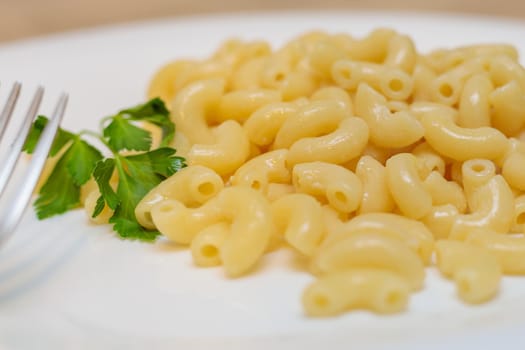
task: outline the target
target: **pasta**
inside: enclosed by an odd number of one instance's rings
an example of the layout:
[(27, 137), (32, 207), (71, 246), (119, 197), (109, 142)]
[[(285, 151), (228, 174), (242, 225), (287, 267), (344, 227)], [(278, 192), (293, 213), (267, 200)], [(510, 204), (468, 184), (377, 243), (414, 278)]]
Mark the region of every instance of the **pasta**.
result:
[[(173, 144), (189, 165), (151, 191), (135, 209), (137, 220), (146, 228), (159, 230), (167, 239), (189, 247), (196, 266), (221, 266), (230, 278), (250, 273), (267, 252), (287, 247), (307, 261), (314, 280), (303, 292), (302, 301), (306, 315), (317, 317), (330, 316), (362, 308), (380, 314), (404, 311), (412, 292), (425, 288), (425, 267), (434, 265), (457, 286), (459, 298), (470, 304), (486, 302), (499, 293), (502, 274), (525, 274), (525, 70), (520, 64), (516, 48), (505, 44), (464, 46), (421, 53), (410, 37), (389, 29), (377, 29), (362, 38), (321, 32), (306, 33), (274, 51), (265, 41), (228, 40), (206, 60), (176, 60), (159, 69), (148, 88), (149, 97), (160, 97), (169, 106), (177, 131)], [(92, 211), (99, 193), (86, 189), (85, 206)], [(99, 221), (108, 220), (105, 212)]]

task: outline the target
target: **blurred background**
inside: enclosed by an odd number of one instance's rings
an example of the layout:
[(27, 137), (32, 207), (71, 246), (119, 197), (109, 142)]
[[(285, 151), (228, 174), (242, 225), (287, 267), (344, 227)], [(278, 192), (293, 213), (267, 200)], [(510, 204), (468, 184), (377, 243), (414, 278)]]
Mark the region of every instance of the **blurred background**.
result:
[(88, 0), (0, 0), (0, 42), (4, 42), (62, 31), (131, 21), (192, 15), (247, 11), (262, 11), (299, 9), (306, 10), (318, 9), (371, 10), (400, 10), (444, 12), (505, 17), (525, 21), (525, 0), (355, 0)]

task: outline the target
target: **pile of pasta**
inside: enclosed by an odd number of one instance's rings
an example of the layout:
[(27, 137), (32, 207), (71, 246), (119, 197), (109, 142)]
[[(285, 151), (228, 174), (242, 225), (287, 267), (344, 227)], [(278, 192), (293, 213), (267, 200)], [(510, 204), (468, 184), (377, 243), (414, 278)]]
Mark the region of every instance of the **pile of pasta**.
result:
[(459, 298), (468, 303), (481, 303), (496, 297), (503, 274), (525, 274), (525, 69), (519, 64), (517, 50), (509, 44), (479, 45), (442, 49), (425, 54), (418, 52), (411, 38), (393, 30), (380, 28), (363, 37), (319, 32), (306, 33), (274, 51), (267, 42), (232, 40), (226, 42), (206, 60), (177, 60), (162, 67), (153, 78), (148, 93), (150, 97), (160, 96), (170, 107), (177, 132), (173, 145), (189, 165), (152, 190), (136, 208), (137, 219), (145, 228), (157, 229), (172, 242), (189, 246), (196, 266), (222, 265), (227, 276), (236, 277), (250, 272), (265, 254), (276, 249), (292, 249), (309, 261), (307, 270), (316, 278), (303, 292), (302, 301), (306, 315), (329, 316), (360, 308), (379, 313), (392, 313), (404, 310), (412, 293), (424, 288), (425, 269), (433, 265), (456, 285)]

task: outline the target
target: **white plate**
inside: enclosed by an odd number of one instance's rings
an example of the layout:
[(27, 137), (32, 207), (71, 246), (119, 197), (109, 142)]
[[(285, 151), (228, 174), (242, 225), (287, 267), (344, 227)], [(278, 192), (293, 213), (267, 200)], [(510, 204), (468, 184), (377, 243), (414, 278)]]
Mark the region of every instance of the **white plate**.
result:
[[(0, 349), (85, 349), (104, 348), (233, 349), (328, 348), (390, 349), (453, 348), (470, 349), (485, 348), (504, 343), (507, 348), (521, 349), (525, 343), (525, 279), (505, 278), (500, 295), (494, 301), (481, 306), (469, 307), (459, 302), (451, 284), (441, 279), (435, 271), (429, 271), (425, 289), (412, 297), (409, 310), (399, 315), (383, 317), (364, 312), (351, 313), (334, 319), (308, 319), (303, 315), (300, 303), (301, 292), (312, 278), (294, 265), (292, 257), (284, 253), (269, 254), (256, 273), (245, 278), (232, 280), (225, 279), (220, 269), (198, 269), (192, 266), (189, 251), (161, 243), (149, 244), (119, 240), (105, 227), (89, 226), (83, 212), (79, 211), (41, 222), (36, 221), (32, 210), (28, 212), (14, 237), (0, 253)], [(60, 90), (69, 91), (71, 98), (64, 126), (75, 130), (96, 127), (99, 118), (144, 100), (144, 90), (154, 70), (171, 59), (179, 56), (206, 57), (223, 40), (231, 36), (266, 39), (278, 45), (306, 30), (321, 29), (362, 35), (379, 25), (391, 27), (413, 36), (420, 50), (480, 42), (509, 42), (525, 50), (525, 25), (500, 20), (436, 15), (396, 13), (317, 12), (313, 13), (247, 14), (215, 17), (199, 17), (120, 26), (66, 34), (0, 46), (0, 81), (7, 82), (21, 80), (30, 87), (40, 83), (48, 87), (49, 93), (43, 111), (49, 111), (53, 99)]]

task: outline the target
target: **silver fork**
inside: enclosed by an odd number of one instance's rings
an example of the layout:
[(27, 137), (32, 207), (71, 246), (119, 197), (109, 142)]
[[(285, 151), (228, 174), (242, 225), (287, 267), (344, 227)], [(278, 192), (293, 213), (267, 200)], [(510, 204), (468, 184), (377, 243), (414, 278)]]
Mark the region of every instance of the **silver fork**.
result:
[[(30, 201), (55, 137), (64, 114), (68, 98), (65, 93), (60, 96), (52, 116), (41, 135), (27, 166), (23, 174), (14, 176), (14, 171), (21, 157), (23, 146), (39, 108), (45, 91), (42, 87), (38, 87), (34, 95), (26, 114), (19, 127), (15, 138), (9, 146), (5, 157), (0, 164), (0, 200), (6, 203), (0, 212), (0, 248), (2, 247), (14, 231)], [(14, 111), (16, 103), (21, 91), (21, 83), (15, 82), (10, 92), (5, 105), (0, 114), (0, 143), (4, 139), (4, 135)], [(6, 190), (12, 186), (18, 186), (14, 189)]]

